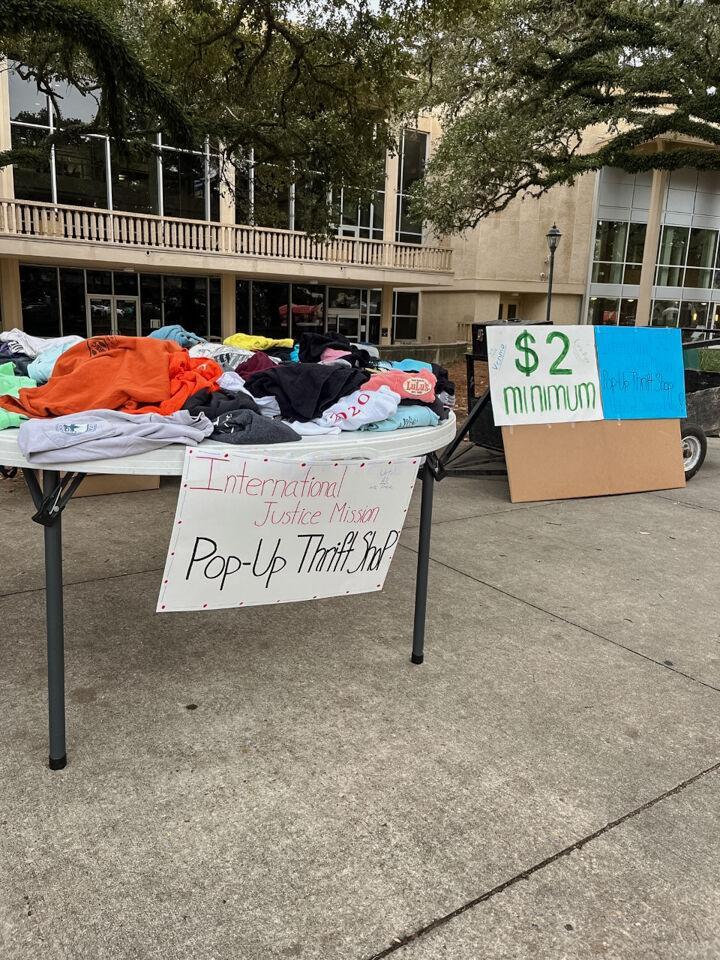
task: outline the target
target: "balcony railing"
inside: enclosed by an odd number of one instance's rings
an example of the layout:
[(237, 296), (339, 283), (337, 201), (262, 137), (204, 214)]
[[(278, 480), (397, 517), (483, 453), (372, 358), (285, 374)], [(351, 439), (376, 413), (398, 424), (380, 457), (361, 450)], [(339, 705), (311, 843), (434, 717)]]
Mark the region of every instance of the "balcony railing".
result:
[(450, 272), (452, 251), (445, 248), (341, 237), (316, 239), (302, 232), (268, 228), (173, 218), (17, 200), (0, 200), (0, 236), (10, 236), (137, 248), (243, 257), (259, 257), (274, 260), (289, 260), (430, 272)]

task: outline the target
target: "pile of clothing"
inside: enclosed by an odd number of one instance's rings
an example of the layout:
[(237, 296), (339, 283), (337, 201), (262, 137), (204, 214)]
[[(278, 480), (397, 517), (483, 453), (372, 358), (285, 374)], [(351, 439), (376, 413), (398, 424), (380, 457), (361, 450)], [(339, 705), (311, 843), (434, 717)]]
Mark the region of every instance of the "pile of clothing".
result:
[(0, 333), (0, 429), (16, 427), (21, 450), (30, 463), (51, 465), (135, 454), (173, 443), (196, 444), (207, 438), (233, 444), (266, 444), (293, 442), (310, 435), (339, 434), (344, 431), (385, 431), (437, 425), (455, 405), (455, 390), (444, 367), (411, 359), (398, 362), (382, 361), (373, 346), (360, 346), (334, 334), (304, 333), (297, 342), (238, 333), (219, 343), (211, 343), (175, 324), (155, 331), (148, 337), (102, 336), (85, 340), (79, 337), (37, 338), (18, 330)]

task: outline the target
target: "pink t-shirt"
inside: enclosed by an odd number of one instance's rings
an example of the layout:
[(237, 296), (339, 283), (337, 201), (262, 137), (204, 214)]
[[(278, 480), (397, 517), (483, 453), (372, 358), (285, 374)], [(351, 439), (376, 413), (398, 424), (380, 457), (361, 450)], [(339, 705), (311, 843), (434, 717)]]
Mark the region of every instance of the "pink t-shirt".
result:
[(377, 390), (383, 385), (388, 386), (391, 390), (400, 395), (401, 399), (409, 399), (429, 403), (435, 400), (435, 392), (436, 378), (434, 374), (426, 371), (414, 372), (407, 372), (395, 370), (373, 373), (368, 381), (364, 384), (362, 389), (366, 391)]

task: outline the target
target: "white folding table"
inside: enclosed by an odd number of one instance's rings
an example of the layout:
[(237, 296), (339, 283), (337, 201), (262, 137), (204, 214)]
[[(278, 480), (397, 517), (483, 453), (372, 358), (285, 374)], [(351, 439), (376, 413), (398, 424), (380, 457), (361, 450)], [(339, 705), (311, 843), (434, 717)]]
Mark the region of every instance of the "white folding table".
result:
[[(61, 517), (63, 510), (84, 477), (89, 474), (181, 476), (186, 450), (182, 445), (170, 445), (151, 452), (115, 459), (70, 462), (62, 465), (62, 474), (56, 465), (44, 468), (42, 463), (29, 464), (18, 448), (16, 428), (0, 431), (0, 466), (21, 468), (37, 511), (32, 519), (44, 526), (49, 724), (49, 765), (54, 771), (66, 767), (63, 596)], [(303, 437), (300, 441), (246, 449), (279, 459), (315, 462), (343, 459), (401, 458), (426, 455), (419, 473), (422, 486), (412, 652), (411, 660), (415, 665), (423, 662), (430, 541), (434, 479), (434, 453), (452, 441), (457, 430), (453, 413), (436, 427), (414, 428), (389, 432), (345, 432), (336, 436)], [(207, 440), (202, 443), (203, 449), (225, 452), (231, 446)], [(41, 489), (36, 470), (43, 470)]]

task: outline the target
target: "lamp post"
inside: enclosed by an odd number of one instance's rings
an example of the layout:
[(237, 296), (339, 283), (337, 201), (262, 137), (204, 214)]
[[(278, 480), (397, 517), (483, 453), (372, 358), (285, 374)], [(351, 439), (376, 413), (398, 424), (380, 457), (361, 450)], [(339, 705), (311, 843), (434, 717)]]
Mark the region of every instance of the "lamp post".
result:
[(559, 244), (562, 234), (554, 222), (546, 236), (548, 247), (550, 254), (549, 262), (548, 285), (546, 321), (551, 323), (551, 313), (552, 291), (555, 253)]

